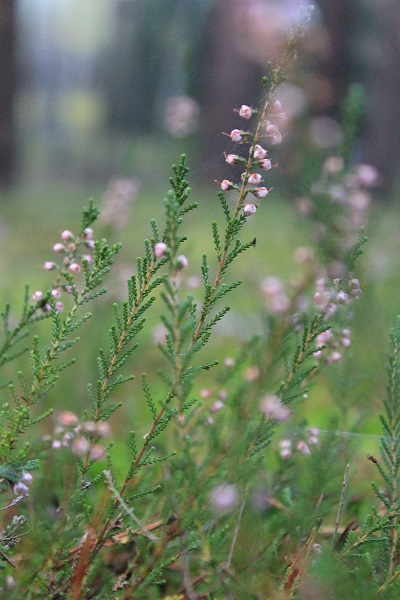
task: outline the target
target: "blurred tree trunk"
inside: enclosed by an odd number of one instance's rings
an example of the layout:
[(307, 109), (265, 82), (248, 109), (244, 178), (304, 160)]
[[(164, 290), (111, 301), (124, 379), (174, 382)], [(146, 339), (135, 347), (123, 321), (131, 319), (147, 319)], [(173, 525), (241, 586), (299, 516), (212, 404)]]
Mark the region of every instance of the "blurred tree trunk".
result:
[(14, 174), (15, 158), (15, 134), (13, 108), (14, 108), (15, 88), (16, 79), (15, 74), (16, 65), (15, 54), (15, 36), (16, 32), (15, 27), (15, 0), (0, 0), (0, 80), (1, 84), (0, 91), (0, 185), (7, 185), (11, 183)]

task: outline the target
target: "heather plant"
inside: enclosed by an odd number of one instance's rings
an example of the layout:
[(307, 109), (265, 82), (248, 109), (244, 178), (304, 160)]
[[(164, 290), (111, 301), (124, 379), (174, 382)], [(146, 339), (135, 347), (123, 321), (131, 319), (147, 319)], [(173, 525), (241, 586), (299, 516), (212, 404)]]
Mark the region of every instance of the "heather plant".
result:
[[(354, 269), (366, 239), (362, 229), (370, 199), (367, 189), (376, 183), (376, 172), (367, 165), (352, 166), (350, 159), (351, 136), (357, 129), (361, 104), (352, 90), (345, 111), (345, 142), (337, 156), (324, 157), (320, 175), (297, 205), (299, 213), (313, 222), (310, 246), (297, 249), (295, 258), (300, 272), (289, 285), (271, 274), (259, 283), (266, 305), (259, 332), (216, 361), (207, 352), (217, 328), (231, 308), (226, 303), (231, 295), (240, 293), (240, 281), (232, 277), (232, 265), (247, 265), (243, 258), (257, 251), (257, 243), (250, 226), (272, 190), (263, 180), (274, 167), (286, 117), (278, 97), (304, 32), (306, 18), (293, 28), (284, 54), (276, 65), (269, 65), (263, 81), (264, 101), (260, 107), (243, 105), (236, 111), (241, 124), (226, 135), (229, 146), (224, 157), (236, 175), (218, 182), (221, 216), (211, 223), (212, 256), (205, 254), (197, 261), (202, 286), (185, 295), (183, 283), (190, 264), (185, 252), (186, 228), (197, 203), (191, 201), (185, 156), (175, 165), (164, 204), (165, 222), (150, 221), (150, 234), (126, 287), (126, 300), (113, 304), (114, 322), (107, 327), (107, 347), (97, 349), (97, 380), (77, 390), (81, 413), (56, 403), (57, 386), (78, 367), (70, 356), (77, 344), (90, 345), (84, 327), (92, 315), (85, 309), (105, 294), (103, 283), (122, 246), (95, 239), (94, 225), (99, 213), (92, 203), (85, 209), (78, 234), (66, 229), (52, 248), (56, 259), (43, 263), (53, 280), (48, 291), (25, 292), (21, 318), (7, 305), (2, 314), (3, 336), (0, 352), (4, 398), (1, 409), (0, 486), (3, 498), (0, 549), (3, 598), (133, 598), (343, 598), (353, 596), (355, 580), (363, 597), (395, 597), (398, 579), (399, 467), (399, 322), (392, 331), (380, 457), (370, 456), (383, 482), (373, 487), (377, 500), (359, 526), (348, 508), (352, 449), (347, 439), (335, 436), (347, 399), (335, 406), (324, 433), (306, 420), (299, 408), (315, 385), (330, 387), (329, 373), (346, 362), (351, 346), (351, 322), (362, 287)], [(135, 358), (149, 315), (158, 314), (163, 331), (156, 344), (164, 366), (157, 372), (136, 373)], [(141, 402), (142, 421), (122, 432), (116, 415), (134, 403)], [(111, 194), (125, 204), (133, 190), (127, 181), (117, 194), (114, 183)], [(131, 381), (140, 376), (143, 397), (132, 395)], [(57, 426), (52, 430), (45, 426), (54, 417)]]

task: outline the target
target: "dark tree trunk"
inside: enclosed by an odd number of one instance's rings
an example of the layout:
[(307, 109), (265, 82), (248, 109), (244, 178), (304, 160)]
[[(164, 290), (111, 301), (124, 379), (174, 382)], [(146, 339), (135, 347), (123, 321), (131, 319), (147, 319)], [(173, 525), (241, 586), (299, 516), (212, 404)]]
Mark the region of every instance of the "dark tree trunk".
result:
[(0, 0), (0, 115), (0, 185), (7, 185), (11, 183), (14, 175), (15, 159), (15, 136), (14, 113), (14, 104), (16, 81), (15, 36), (15, 0)]

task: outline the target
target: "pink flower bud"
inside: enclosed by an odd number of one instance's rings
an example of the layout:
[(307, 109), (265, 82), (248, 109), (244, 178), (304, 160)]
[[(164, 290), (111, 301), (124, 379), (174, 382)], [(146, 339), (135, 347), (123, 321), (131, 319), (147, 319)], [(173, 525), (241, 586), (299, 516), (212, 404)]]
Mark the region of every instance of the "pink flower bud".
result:
[(58, 299), (61, 298), (62, 294), (62, 289), (60, 288), (54, 288), (51, 293), (54, 299)]
[(57, 253), (61, 253), (61, 252), (65, 251), (65, 248), (63, 244), (61, 243), (55, 243), (53, 247), (53, 251)]
[(259, 145), (257, 144), (254, 149), (254, 153), (253, 155), (254, 159), (258, 160), (260, 159), (264, 159), (267, 153), (267, 151)]
[(50, 271), (56, 268), (56, 264), (52, 262), (48, 261), (46, 261), (43, 266), (44, 269)]
[(237, 155), (233, 154), (229, 154), (225, 156), (226, 162), (231, 165), (233, 165), (237, 163), (239, 158), (241, 158)]
[(156, 258), (161, 258), (166, 256), (168, 252), (168, 245), (162, 242), (159, 242), (155, 244), (154, 249), (154, 253)]
[(29, 486), (32, 484), (33, 480), (33, 479), (32, 475), (28, 472), (23, 472), (22, 474), (21, 481), (25, 486)]
[(20, 481), (16, 484), (15, 484), (13, 488), (13, 492), (16, 496), (20, 496), (24, 497), (28, 496), (28, 489), (26, 485)]
[(253, 382), (257, 380), (260, 376), (260, 372), (259, 368), (255, 365), (254, 366), (250, 366), (245, 370), (244, 375), (244, 379), (249, 382)]
[(82, 437), (77, 437), (73, 442), (71, 448), (74, 455), (80, 457), (84, 456), (84, 455), (89, 451), (90, 447), (89, 441)]
[(221, 410), (224, 406), (224, 404), (222, 400), (219, 399), (215, 401), (210, 410), (211, 410), (211, 413), (215, 413)]
[(275, 136), (280, 135), (280, 132), (278, 126), (274, 124), (269, 121), (267, 121), (266, 124), (266, 131), (269, 136)]
[(103, 421), (97, 423), (97, 435), (101, 438), (105, 438), (109, 437), (111, 432), (110, 425)]
[(86, 263), (91, 264), (93, 260), (93, 257), (91, 255), (87, 254), (83, 255), (82, 256), (82, 260), (88, 262)]
[(72, 232), (68, 230), (64, 230), (61, 234), (61, 237), (63, 241), (68, 241), (72, 239), (73, 239), (73, 234)]
[(260, 407), (266, 418), (269, 419), (281, 422), (286, 421), (289, 419), (291, 413), (287, 406), (281, 403), (280, 399), (275, 395), (268, 395), (261, 400)]
[(239, 499), (237, 490), (236, 486), (232, 485), (224, 484), (220, 484), (213, 489), (210, 499), (210, 503), (214, 509), (218, 512), (225, 513), (230, 512), (236, 508)]
[(239, 115), (244, 118), (246, 119), (250, 119), (252, 115), (252, 111), (250, 107), (246, 105), (242, 105), (239, 111)]
[(263, 187), (259, 187), (252, 193), (258, 198), (263, 198), (267, 196), (268, 194), (268, 192), (267, 188)]
[(280, 112), (282, 108), (282, 105), (280, 101), (279, 100), (275, 100), (271, 105), (270, 108), (271, 112)]
[(263, 170), (268, 170), (272, 168), (272, 165), (270, 160), (268, 159), (263, 159), (258, 162), (259, 167)]
[(73, 243), (69, 243), (67, 246), (67, 248), (68, 252), (72, 253), (73, 252), (76, 250), (76, 245)]
[(81, 270), (81, 268), (79, 264), (75, 263), (71, 263), (69, 267), (69, 269), (70, 273), (74, 274), (78, 274)]
[(228, 368), (231, 368), (235, 366), (235, 360), (231, 357), (226, 357), (224, 361), (224, 366)]
[(85, 243), (86, 247), (91, 250), (93, 250), (95, 247), (95, 241), (93, 240), (87, 240)]
[(257, 173), (252, 173), (249, 175), (248, 182), (248, 183), (254, 185), (258, 184), (261, 180), (261, 175)]
[(233, 183), (226, 179), (222, 181), (220, 185), (222, 191), (226, 191), (231, 189), (234, 187)]
[(233, 129), (230, 134), (230, 136), (233, 142), (241, 142), (243, 138), (243, 133), (241, 130), (237, 129)]
[(282, 136), (279, 132), (278, 134), (274, 135), (270, 138), (270, 141), (272, 145), (277, 145), (281, 144), (282, 140)]
[(246, 204), (243, 209), (244, 213), (246, 216), (250, 216), (256, 212), (257, 208), (254, 204)]
[(33, 300), (37, 302), (40, 302), (44, 297), (43, 293), (40, 291), (35, 291), (32, 296)]
[(302, 440), (297, 443), (297, 450), (303, 454), (304, 455), (311, 455), (311, 452), (309, 447), (306, 442), (305, 442)]
[(92, 460), (96, 461), (101, 460), (105, 458), (105, 450), (99, 445), (95, 445), (91, 448), (90, 452), (90, 456)]
[(64, 306), (62, 302), (57, 302), (56, 301), (55, 306), (56, 311), (60, 313), (63, 312), (64, 308)]
[(91, 240), (93, 237), (93, 229), (89, 228), (85, 228), (83, 232), (82, 237), (87, 240)]
[(187, 268), (189, 264), (189, 262), (186, 256), (182, 255), (176, 257), (176, 265), (178, 270), (183, 270)]
[(59, 424), (63, 426), (64, 427), (75, 426), (78, 422), (78, 418), (76, 414), (71, 411), (64, 411), (59, 414), (57, 419)]

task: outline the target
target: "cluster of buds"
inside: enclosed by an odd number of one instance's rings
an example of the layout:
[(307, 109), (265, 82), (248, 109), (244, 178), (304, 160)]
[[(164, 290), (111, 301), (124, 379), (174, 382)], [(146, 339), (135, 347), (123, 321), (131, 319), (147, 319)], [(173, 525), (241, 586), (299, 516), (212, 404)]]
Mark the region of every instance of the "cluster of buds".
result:
[[(324, 278), (319, 278), (316, 283), (316, 291), (314, 295), (314, 303), (317, 308), (325, 312), (326, 319), (342, 309), (349, 309), (353, 301), (359, 299), (361, 292), (359, 279), (351, 278), (345, 282), (346, 284), (345, 289), (342, 281), (338, 279), (334, 279), (333, 287), (328, 287)], [(351, 330), (347, 327), (341, 327), (337, 331), (332, 329), (325, 331), (318, 335), (316, 340), (317, 348), (325, 346), (325, 350), (317, 350), (313, 355), (318, 358), (325, 358), (328, 365), (342, 360), (343, 351), (351, 345)], [(351, 316), (351, 313), (346, 316)]]
[[(217, 182), (223, 192), (234, 190), (241, 195), (241, 207), (245, 216), (250, 216), (256, 212), (258, 205), (253, 202), (246, 202), (247, 197), (250, 193), (257, 199), (265, 198), (271, 190), (263, 185), (262, 175), (259, 171), (268, 171), (274, 166), (268, 156), (268, 152), (259, 142), (261, 137), (265, 137), (273, 146), (282, 142), (282, 136), (277, 123), (284, 122), (285, 115), (281, 111), (281, 103), (276, 99), (262, 115), (262, 121), (255, 135), (250, 130), (240, 129), (233, 129), (230, 134), (226, 134), (234, 143), (243, 144), (250, 144), (249, 154), (248, 158), (234, 153), (225, 154), (225, 160), (230, 165), (242, 164), (246, 169), (241, 176), (242, 184), (236, 184), (226, 178), (221, 182)], [(251, 118), (254, 114), (258, 114), (258, 110), (254, 109), (247, 105), (242, 105), (240, 109), (235, 109), (239, 116), (247, 120)]]
[[(214, 415), (221, 411), (225, 406), (225, 402), (228, 396), (228, 392), (222, 389), (217, 393), (216, 398), (213, 403), (209, 409), (209, 413), (206, 419), (207, 425), (214, 425)], [(206, 388), (200, 391), (200, 397), (204, 400), (209, 400), (215, 397), (213, 393), (210, 389)]]
[[(79, 236), (75, 236), (70, 230), (64, 230), (60, 235), (61, 241), (54, 244), (53, 251), (57, 254), (63, 257), (61, 266), (53, 261), (46, 261), (43, 266), (44, 270), (49, 271), (57, 271), (58, 277), (53, 284), (51, 292), (51, 296), (54, 301), (54, 307), (58, 312), (62, 312), (64, 308), (63, 302), (60, 300), (64, 291), (68, 295), (72, 291), (70, 285), (60, 283), (62, 273), (67, 272), (73, 275), (79, 274), (82, 270), (82, 266), (91, 264), (93, 260), (93, 252), (95, 245), (93, 237), (93, 230), (87, 227)], [(32, 299), (39, 304), (43, 312), (51, 312), (51, 306), (49, 302), (50, 297), (39, 290), (33, 292)]]
[(85, 421), (80, 424), (76, 414), (71, 411), (63, 411), (58, 415), (57, 422), (51, 441), (52, 448), (56, 450), (63, 448), (70, 448), (72, 452), (75, 456), (82, 457), (89, 453), (91, 459), (97, 461), (105, 458), (105, 453), (104, 449), (97, 441), (110, 437), (110, 427), (108, 423), (103, 421)]
[[(311, 197), (301, 197), (296, 200), (297, 211), (303, 216), (313, 218), (317, 215), (329, 215), (329, 220), (322, 223), (319, 216), (314, 226), (313, 235), (314, 241), (322, 245), (328, 237), (331, 250), (331, 262), (328, 266), (329, 273), (333, 277), (343, 276), (345, 269), (343, 258), (354, 242), (355, 233), (366, 223), (368, 210), (371, 204), (370, 188), (379, 184), (379, 176), (375, 167), (365, 164), (359, 164), (350, 172), (345, 169), (345, 164), (342, 158), (337, 156), (331, 156), (324, 163), (321, 176), (313, 185), (311, 189)], [(335, 205), (338, 209), (333, 212), (324, 210), (327, 204)], [(335, 239), (331, 238), (334, 231)], [(320, 210), (316, 209), (320, 204)]]
[(311, 451), (310, 447), (318, 445), (319, 441), (319, 430), (316, 428), (310, 428), (307, 433), (306, 439), (299, 440), (296, 444), (292, 444), (292, 440), (287, 438), (283, 439), (279, 442), (279, 454), (282, 459), (286, 460), (292, 457), (294, 450), (306, 456), (311, 455)]
[[(156, 259), (160, 259), (169, 256), (170, 250), (167, 244), (163, 242), (157, 242), (154, 246), (154, 255)], [(179, 271), (186, 269), (189, 265), (189, 261), (185, 255), (179, 255), (175, 257), (175, 268)]]
[(13, 492), (15, 496), (20, 497), (24, 497), (28, 496), (28, 487), (32, 484), (33, 480), (32, 475), (28, 472), (23, 472), (21, 478), (13, 487)]

